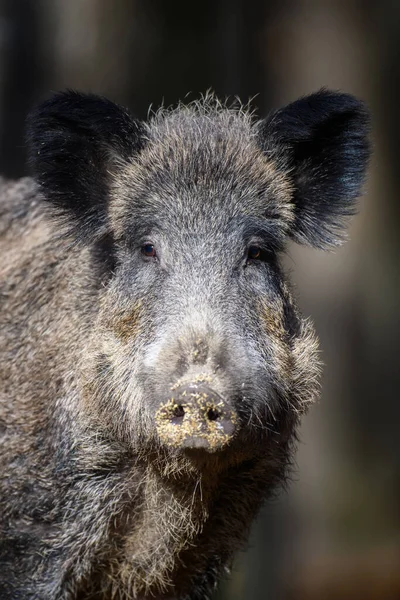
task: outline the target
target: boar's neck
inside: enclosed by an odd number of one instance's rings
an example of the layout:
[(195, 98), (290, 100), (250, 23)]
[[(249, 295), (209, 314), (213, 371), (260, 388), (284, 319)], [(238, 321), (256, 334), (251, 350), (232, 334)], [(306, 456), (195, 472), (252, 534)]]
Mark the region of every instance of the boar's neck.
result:
[[(89, 596), (102, 590), (106, 597), (169, 600), (173, 597), (185, 598), (194, 585), (203, 590), (203, 598), (208, 597), (209, 587), (230, 561), (234, 552), (243, 545), (248, 533), (248, 529), (279, 469), (271, 469), (271, 462), (267, 457), (258, 458), (220, 473), (215, 478), (206, 476), (173, 478), (163, 476), (153, 463), (136, 463), (130, 470), (122, 469), (120, 473), (98, 481), (98, 490), (89, 479), (80, 488), (80, 499), (77, 503), (76, 492), (70, 498), (77, 510), (69, 529), (69, 540), (72, 529), (76, 527), (76, 546), (71, 549), (69, 578), (79, 582), (88, 581), (85, 591)], [(94, 510), (98, 518), (93, 518)]]
[(151, 464), (145, 468), (140, 486), (141, 494), (131, 513), (128, 506), (125, 515), (127, 528), (122, 535), (123, 542), (120, 561), (110, 565), (123, 589), (131, 589), (135, 594), (166, 590), (171, 587), (173, 574), (177, 565), (177, 559), (182, 552), (194, 544), (208, 517), (211, 490), (209, 485), (205, 490), (201, 477), (180, 482), (161, 477)]

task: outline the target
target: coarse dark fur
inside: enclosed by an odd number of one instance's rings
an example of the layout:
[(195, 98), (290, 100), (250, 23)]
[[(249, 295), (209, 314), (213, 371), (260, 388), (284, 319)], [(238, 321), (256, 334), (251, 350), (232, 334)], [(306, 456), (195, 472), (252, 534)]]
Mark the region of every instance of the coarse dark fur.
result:
[[(155, 113), (146, 124), (134, 120), (126, 110), (102, 98), (70, 92), (58, 94), (34, 110), (28, 120), (28, 148), (33, 177), (14, 182), (0, 181), (1, 306), (0, 507), (0, 597), (4, 600), (27, 599), (207, 600), (238, 549), (245, 543), (249, 528), (262, 503), (284, 480), (291, 460), (299, 419), (318, 392), (317, 344), (311, 324), (299, 315), (278, 259), (290, 238), (324, 249), (341, 243), (345, 217), (352, 213), (363, 183), (368, 157), (368, 115), (362, 103), (349, 95), (322, 90), (257, 121), (243, 108), (228, 108), (209, 96), (197, 103)], [(233, 440), (219, 451), (176, 448), (160, 441), (154, 415), (176, 385), (199, 380), (207, 382), (236, 412), (239, 424)], [(142, 252), (146, 244), (157, 250), (153, 257)]]

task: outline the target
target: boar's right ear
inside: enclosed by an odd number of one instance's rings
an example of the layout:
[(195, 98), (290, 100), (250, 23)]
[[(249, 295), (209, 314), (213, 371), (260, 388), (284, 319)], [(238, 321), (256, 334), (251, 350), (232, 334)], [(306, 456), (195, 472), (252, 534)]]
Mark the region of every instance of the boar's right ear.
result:
[(370, 152), (369, 135), (369, 115), (364, 104), (351, 95), (323, 89), (316, 93), (303, 97), (270, 115), (261, 125), (259, 132), (259, 140), (264, 151), (285, 173), (291, 184), (294, 219), (291, 235), (296, 241), (321, 248), (327, 248), (341, 244), (346, 217), (354, 213), (356, 199), (360, 195)]
[(27, 133), (28, 159), (35, 178), (39, 184), (45, 200), (54, 208), (55, 216), (60, 217), (67, 227), (74, 233), (74, 237), (84, 241), (105, 234), (108, 229), (107, 204), (109, 172), (114, 164), (128, 159), (141, 150), (144, 144), (144, 126), (130, 115), (127, 110), (102, 97), (90, 94), (83, 94), (72, 91), (67, 91), (55, 95), (32, 111), (27, 120)]

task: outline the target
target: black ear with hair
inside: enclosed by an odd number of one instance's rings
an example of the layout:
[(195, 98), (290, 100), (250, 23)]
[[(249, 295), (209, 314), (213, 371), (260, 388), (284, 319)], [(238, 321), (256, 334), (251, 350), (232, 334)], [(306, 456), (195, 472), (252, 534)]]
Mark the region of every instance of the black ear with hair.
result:
[(266, 154), (284, 168), (292, 182), (295, 219), (291, 235), (297, 242), (310, 244), (321, 249), (341, 244), (346, 217), (355, 212), (355, 201), (361, 192), (370, 153), (369, 134), (369, 115), (364, 104), (351, 95), (322, 90), (311, 95), (301, 98), (269, 116), (260, 126), (260, 142)]
[(46, 201), (54, 207), (56, 216), (60, 216), (78, 239), (84, 240), (107, 233), (107, 204), (109, 172), (118, 161), (127, 160), (140, 150), (144, 143), (144, 126), (130, 115), (127, 110), (99, 96), (68, 91), (55, 95), (32, 111), (27, 120), (28, 159), (35, 178), (40, 186)]

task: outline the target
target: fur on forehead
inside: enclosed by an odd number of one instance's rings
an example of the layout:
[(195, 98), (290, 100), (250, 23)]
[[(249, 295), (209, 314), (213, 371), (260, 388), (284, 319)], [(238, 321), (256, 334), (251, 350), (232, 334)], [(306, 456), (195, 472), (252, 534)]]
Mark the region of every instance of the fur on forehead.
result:
[(251, 113), (241, 106), (229, 108), (209, 96), (200, 101), (178, 106), (174, 109), (159, 109), (146, 125), (147, 142), (143, 150), (128, 162), (115, 174), (112, 184), (110, 215), (114, 231), (118, 237), (122, 234), (127, 220), (136, 213), (145, 218), (157, 214), (175, 216), (175, 211), (193, 222), (201, 216), (228, 219), (237, 215), (247, 214), (280, 220), (283, 229), (288, 230), (293, 221), (292, 190), (290, 180), (286, 175), (284, 161), (269, 159), (260, 147), (258, 140), (259, 123), (253, 120)]

